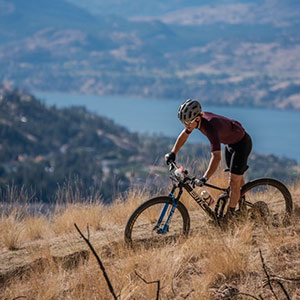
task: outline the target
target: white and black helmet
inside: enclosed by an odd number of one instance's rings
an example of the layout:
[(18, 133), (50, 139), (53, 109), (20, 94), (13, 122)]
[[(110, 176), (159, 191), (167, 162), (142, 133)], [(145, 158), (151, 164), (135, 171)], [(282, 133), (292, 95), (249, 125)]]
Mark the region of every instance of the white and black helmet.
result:
[(188, 99), (179, 107), (178, 112), (178, 117), (181, 122), (189, 121), (194, 119), (201, 114), (202, 110), (201, 105), (197, 100), (189, 99)]

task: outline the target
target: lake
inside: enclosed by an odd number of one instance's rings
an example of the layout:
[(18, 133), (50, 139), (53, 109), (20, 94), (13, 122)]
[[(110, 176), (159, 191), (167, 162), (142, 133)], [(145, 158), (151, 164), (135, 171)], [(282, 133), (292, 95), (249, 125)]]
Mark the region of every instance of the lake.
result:
[[(34, 92), (35, 95), (47, 105), (54, 105), (59, 108), (74, 106), (84, 106), (90, 111), (114, 120), (115, 123), (125, 126), (131, 131), (142, 133), (155, 134), (161, 134), (176, 138), (183, 128), (183, 126), (177, 118), (177, 111), (179, 106), (184, 100), (173, 101), (167, 100), (143, 99), (131, 97), (120, 97), (55, 93)], [(240, 121), (251, 136), (253, 140), (253, 152), (264, 154), (274, 154), (281, 157), (287, 157), (295, 159), (300, 163), (300, 112), (288, 110), (282, 111), (280, 110), (253, 108), (214, 106), (204, 105), (203, 110), (226, 116)], [(198, 131), (194, 131), (189, 138), (189, 142), (195, 142), (208, 143), (207, 138)]]

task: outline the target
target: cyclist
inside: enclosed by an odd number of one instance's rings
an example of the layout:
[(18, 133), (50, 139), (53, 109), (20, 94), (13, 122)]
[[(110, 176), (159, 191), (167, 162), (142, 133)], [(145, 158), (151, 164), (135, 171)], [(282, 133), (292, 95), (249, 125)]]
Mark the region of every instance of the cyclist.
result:
[(243, 173), (248, 169), (247, 160), (252, 148), (252, 139), (239, 122), (210, 112), (203, 112), (200, 103), (196, 100), (188, 99), (178, 108), (178, 119), (184, 124), (185, 128), (179, 135), (170, 153), (165, 154), (166, 163), (169, 164), (175, 161), (176, 155), (185, 143), (193, 130), (198, 129), (209, 139), (211, 146), (211, 158), (207, 169), (202, 178), (194, 180), (196, 185), (201, 186), (212, 176), (217, 169), (221, 159), (221, 143), (225, 144), (225, 160), (230, 172), (230, 198), (229, 207), (227, 211), (227, 216), (231, 216), (235, 214), (236, 207), (240, 198), (240, 191), (241, 187), (244, 183)]

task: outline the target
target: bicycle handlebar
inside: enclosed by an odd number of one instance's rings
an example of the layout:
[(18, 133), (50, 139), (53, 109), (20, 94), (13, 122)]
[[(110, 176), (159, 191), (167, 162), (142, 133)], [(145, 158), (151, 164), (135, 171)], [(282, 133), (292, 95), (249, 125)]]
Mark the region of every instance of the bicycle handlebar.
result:
[[(181, 181), (187, 183), (192, 183), (195, 178), (196, 177), (191, 178), (186, 175), (188, 175), (188, 171), (183, 169), (182, 165), (182, 171), (179, 173), (183, 175), (182, 176), (178, 176), (180, 175), (175, 173), (175, 172), (181, 168), (177, 166), (176, 162), (172, 162), (168, 165), (170, 165), (169, 170), (170, 174), (172, 171), (174, 174), (175, 177), (177, 181)], [(174, 172), (173, 171), (175, 168), (175, 171)], [(173, 177), (170, 178), (173, 179)]]
[[(181, 167), (178, 167), (176, 163), (176, 162), (173, 162), (169, 164), (169, 172), (172, 173), (173, 173), (171, 179), (174, 181), (192, 184), (193, 185), (196, 178), (197, 177), (190, 177), (186, 175), (188, 175), (188, 171), (183, 169), (183, 166), (182, 169), (182, 173), (181, 171), (182, 176), (179, 176), (175, 174), (175, 171)], [(222, 188), (211, 184), (205, 183), (203, 183), (203, 186), (212, 187), (210, 188), (216, 189), (222, 191), (228, 191), (228, 188)], [(173, 172), (174, 168), (176, 170)]]

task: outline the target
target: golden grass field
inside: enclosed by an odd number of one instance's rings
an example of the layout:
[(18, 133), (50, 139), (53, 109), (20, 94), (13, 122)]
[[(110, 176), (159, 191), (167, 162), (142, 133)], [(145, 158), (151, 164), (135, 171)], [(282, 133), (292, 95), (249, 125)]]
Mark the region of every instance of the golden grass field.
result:
[[(160, 299), (187, 299), (191, 300), (212, 299), (258, 299), (276, 299), (266, 284), (266, 279), (259, 251), (261, 250), (268, 272), (273, 275), (297, 279), (293, 281), (282, 281), (291, 300), (300, 299), (300, 183), (289, 187), (293, 197), (295, 209), (290, 225), (277, 227), (248, 220), (231, 227), (228, 231), (222, 231), (209, 223), (206, 215), (185, 194), (183, 200), (191, 215), (191, 226), (192, 232), (188, 238), (180, 238), (172, 242), (145, 248), (131, 249), (125, 246), (123, 241), (124, 227), (129, 216), (138, 205), (151, 197), (150, 192), (134, 190), (128, 193), (124, 199), (118, 199), (110, 206), (104, 206), (97, 198), (84, 201), (75, 197), (63, 208), (59, 204), (53, 214), (47, 215), (37, 214), (33, 216), (26, 214), (26, 207), (21, 208), (12, 200), (9, 212), (2, 212), (0, 222), (0, 299), (113, 299), (102, 273), (95, 258), (74, 227), (75, 222), (86, 236), (88, 223), (90, 240), (102, 260), (113, 287), (120, 300), (131, 299), (156, 299), (157, 285), (144, 283), (142, 279), (137, 276), (136, 272), (147, 281), (160, 281)], [(288, 299), (278, 284), (272, 284), (279, 299)], [(218, 184), (226, 184), (223, 174), (215, 177)], [(235, 297), (233, 291), (237, 291), (241, 294)]]

